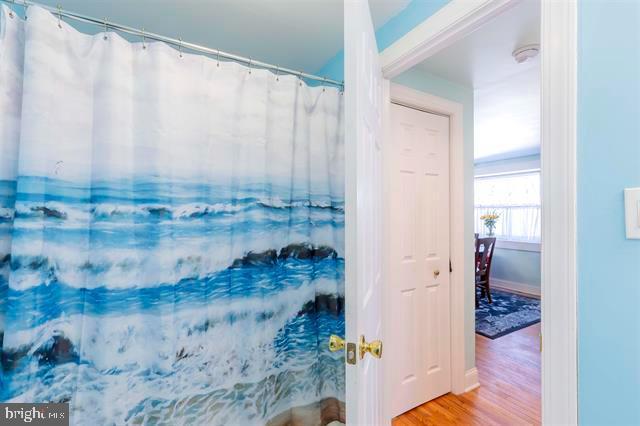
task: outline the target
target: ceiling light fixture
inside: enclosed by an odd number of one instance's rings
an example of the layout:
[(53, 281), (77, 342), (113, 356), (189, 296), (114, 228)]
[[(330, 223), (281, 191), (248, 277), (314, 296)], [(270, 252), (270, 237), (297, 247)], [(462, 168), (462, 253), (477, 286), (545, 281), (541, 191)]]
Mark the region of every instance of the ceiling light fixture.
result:
[(540, 48), (539, 44), (528, 44), (530, 45), (525, 45), (513, 51), (512, 54), (517, 63), (523, 63), (537, 56), (539, 52)]

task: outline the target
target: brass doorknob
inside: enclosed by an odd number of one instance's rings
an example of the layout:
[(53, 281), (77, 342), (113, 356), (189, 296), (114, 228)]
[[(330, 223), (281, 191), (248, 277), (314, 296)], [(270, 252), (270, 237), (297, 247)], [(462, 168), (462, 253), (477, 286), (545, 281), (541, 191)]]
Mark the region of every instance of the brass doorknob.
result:
[(435, 270), (433, 273), (435, 279), (436, 278), (439, 276), (440, 272), (439, 270)]
[(344, 339), (343, 339), (336, 335), (331, 335), (329, 339), (329, 350), (332, 352), (340, 351), (340, 350), (344, 349), (345, 343)]
[(360, 335), (359, 348), (360, 359), (363, 359), (367, 352), (371, 354), (375, 358), (380, 359), (382, 355), (382, 348), (383, 348), (381, 340), (375, 340), (367, 343), (364, 335)]

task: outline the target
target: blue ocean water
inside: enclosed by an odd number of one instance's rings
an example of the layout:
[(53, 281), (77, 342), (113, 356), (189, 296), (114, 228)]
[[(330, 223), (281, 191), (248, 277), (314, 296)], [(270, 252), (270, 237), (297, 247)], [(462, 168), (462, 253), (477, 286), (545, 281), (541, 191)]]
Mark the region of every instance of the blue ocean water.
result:
[(263, 424), (284, 410), (334, 397), (344, 402), (344, 360), (326, 349), (329, 334), (344, 334), (344, 202), (328, 188), (321, 191), (302, 186), (248, 183), (233, 185), (168, 181), (156, 178), (91, 183), (86, 186), (48, 178), (22, 177), (16, 182), (0, 180), (0, 287), (4, 325), (2, 356), (2, 399), (6, 401), (70, 401), (73, 424)]

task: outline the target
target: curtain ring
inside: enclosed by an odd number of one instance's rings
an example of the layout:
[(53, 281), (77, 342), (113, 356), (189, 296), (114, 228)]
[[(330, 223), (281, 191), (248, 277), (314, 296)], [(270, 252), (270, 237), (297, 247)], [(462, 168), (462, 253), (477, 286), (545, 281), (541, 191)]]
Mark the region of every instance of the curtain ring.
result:
[(179, 57), (181, 58), (183, 57), (182, 52), (182, 44), (183, 42), (182, 37), (179, 37)]
[(143, 26), (142, 31), (142, 49), (146, 49), (146, 45), (145, 40), (146, 40), (145, 35), (145, 30)]
[(26, 20), (28, 19), (27, 12), (28, 6), (26, 0), (23, 0), (23, 4), (22, 5), (24, 9), (25, 19)]
[(107, 31), (108, 33), (108, 26), (107, 19), (105, 16), (104, 21), (104, 31), (103, 40), (108, 40)]
[(220, 49), (217, 49), (217, 57), (216, 55), (217, 61), (217, 67), (220, 67)]
[(327, 77), (324, 77), (323, 80), (323, 87), (322, 91), (325, 92), (326, 90), (326, 85)]
[(279, 81), (279, 65), (277, 65), (276, 68), (276, 81)]
[(248, 65), (249, 69), (248, 73), (251, 74), (252, 72), (252, 68), (251, 70), (252, 64), (252, 59), (250, 56)]
[(62, 19), (61, 12), (61, 5), (59, 4), (57, 5), (58, 17), (58, 28), (62, 29), (61, 20)]

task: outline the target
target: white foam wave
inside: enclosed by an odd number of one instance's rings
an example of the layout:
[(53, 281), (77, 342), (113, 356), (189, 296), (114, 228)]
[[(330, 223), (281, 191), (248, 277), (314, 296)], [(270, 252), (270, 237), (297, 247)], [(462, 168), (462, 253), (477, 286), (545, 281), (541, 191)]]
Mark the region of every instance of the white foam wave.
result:
[(227, 204), (223, 203), (207, 204), (192, 203), (177, 207), (174, 212), (174, 217), (182, 219), (204, 216), (212, 214), (237, 212), (242, 210), (247, 207), (242, 204)]
[[(5, 347), (31, 346), (28, 356), (32, 356), (55, 335), (62, 335), (72, 343), (81, 362), (81, 366), (71, 363), (56, 366), (51, 374), (57, 379), (46, 384), (29, 377), (29, 387), (11, 401), (57, 400), (73, 391), (74, 409), (78, 409), (79, 419), (84, 408), (97, 407), (97, 415), (123, 425), (125, 417), (149, 398), (158, 401), (174, 401), (178, 397), (189, 399), (193, 407), (204, 410), (218, 423), (221, 418), (263, 423), (264, 418), (246, 417), (242, 412), (248, 408), (237, 398), (224, 398), (210, 393), (214, 390), (227, 389), (233, 396), (244, 392), (261, 393), (263, 403), (280, 398), (269, 390), (269, 378), (286, 371), (297, 376), (297, 386), (306, 390), (282, 403), (306, 404), (318, 400), (318, 389), (308, 368), (319, 359), (315, 351), (304, 354), (279, 358), (273, 343), (278, 333), (289, 320), (295, 317), (304, 304), (315, 299), (319, 283), (309, 283), (299, 288), (288, 290), (267, 298), (251, 298), (200, 308), (154, 315), (101, 316), (77, 315), (57, 319), (30, 330), (7, 333)], [(322, 391), (321, 396), (342, 396), (343, 377), (337, 377), (334, 384), (330, 379)], [(183, 411), (170, 402), (163, 412), (185, 419), (177, 414)], [(280, 407), (275, 406), (266, 416), (271, 416), (280, 411)], [(342, 366), (339, 356), (335, 356), (335, 366)], [(104, 399), (118, 403), (100, 404)], [(36, 369), (38, 360), (35, 355), (32, 360)], [(254, 406), (250, 411), (260, 412)]]
[[(226, 362), (211, 366), (208, 382), (217, 386), (238, 382), (242, 378), (234, 376), (243, 360), (251, 361), (250, 366), (241, 373), (246, 380), (259, 380), (273, 361), (274, 352), (260, 352), (271, 344), (277, 333), (289, 319), (295, 316), (306, 302), (314, 300), (317, 291), (315, 283), (307, 283), (300, 287), (283, 291), (268, 297), (241, 298), (225, 303), (216, 303), (206, 307), (178, 310), (171, 309), (163, 313), (94, 316), (90, 314), (62, 316), (32, 329), (11, 331), (6, 337), (5, 348), (27, 346), (31, 348), (27, 355), (31, 356), (54, 335), (62, 335), (71, 341), (79, 351), (80, 360), (95, 365), (98, 370), (118, 369), (123, 370), (137, 369), (142, 370), (153, 369), (158, 372), (171, 373), (180, 360), (195, 356), (222, 360)], [(269, 313), (269, 321), (260, 320), (265, 313)], [(225, 342), (220, 348), (210, 342)], [(228, 363), (238, 361), (235, 367)]]
[(259, 203), (265, 206), (279, 209), (290, 208), (319, 208), (326, 209), (333, 208), (339, 211), (342, 211), (342, 206), (332, 203), (330, 199), (318, 200), (304, 200), (285, 202), (279, 197), (266, 197), (259, 199)]
[(124, 215), (141, 214), (145, 215), (149, 213), (143, 209), (143, 206), (130, 205), (116, 204), (104, 203), (100, 203), (102, 204), (97, 204), (91, 207), (94, 217), (103, 218), (120, 215)]
[[(107, 287), (112, 289), (142, 287), (153, 287), (177, 282), (185, 278), (200, 278), (229, 267), (235, 259), (242, 258), (247, 252), (262, 252), (274, 248), (279, 249), (293, 243), (307, 241), (316, 246), (333, 246), (338, 252), (338, 256), (343, 257), (341, 240), (336, 239), (343, 234), (334, 232), (330, 224), (319, 228), (310, 236), (287, 229), (255, 232), (244, 235), (239, 232), (233, 235), (203, 235), (182, 240), (178, 238), (167, 238), (153, 248), (100, 248), (88, 242), (76, 245), (50, 242), (42, 243), (23, 236), (13, 239), (12, 258), (23, 266), (11, 272), (11, 287), (18, 291), (42, 284), (47, 284), (55, 279), (67, 285), (79, 288)], [(30, 267), (35, 262), (38, 268)]]
[(12, 208), (0, 207), (0, 221), (4, 220), (9, 221), (13, 219), (14, 218), (15, 210), (16, 209)]
[(331, 294), (340, 296), (344, 297), (344, 282), (339, 282), (335, 280), (322, 278), (313, 281), (317, 294)]
[[(176, 205), (156, 204), (118, 204), (114, 203), (82, 204), (71, 204), (52, 201), (43, 202), (20, 202), (16, 204), (16, 211), (20, 216), (29, 217), (46, 217), (56, 219), (73, 224), (87, 224), (92, 220), (103, 221), (113, 219), (134, 218), (138, 217), (143, 218), (154, 216), (180, 221), (227, 213), (234, 213), (244, 211), (254, 206), (278, 209), (301, 208), (314, 208), (327, 209), (334, 208), (341, 212), (342, 206), (333, 206), (331, 200), (300, 201), (286, 202), (276, 196), (272, 198), (262, 198), (256, 201), (242, 201), (227, 203), (198, 203), (194, 202)], [(0, 219), (13, 217), (13, 209), (0, 208)]]
[(48, 201), (43, 203), (39, 202), (17, 202), (15, 209), (16, 215), (20, 216), (29, 217), (39, 216), (44, 217), (49, 217), (66, 221), (87, 222), (90, 218), (90, 213), (85, 207), (73, 207), (65, 203), (52, 201)]

